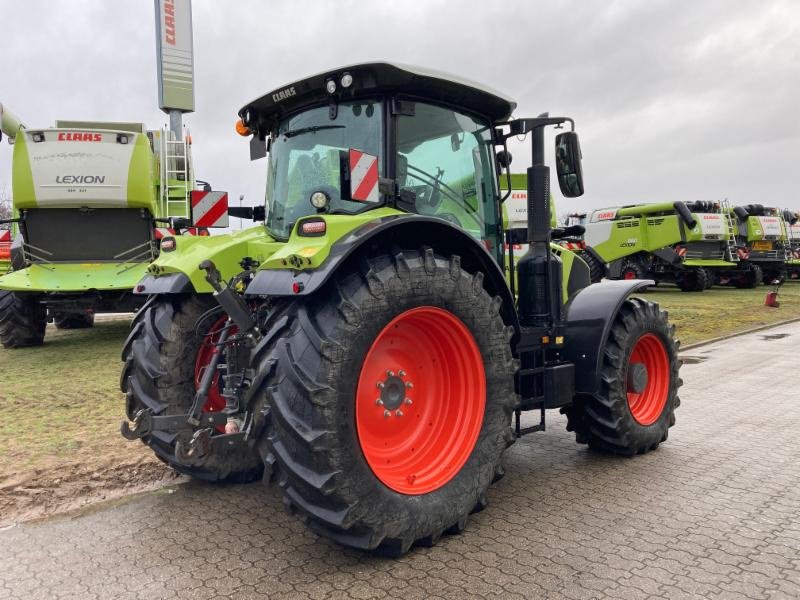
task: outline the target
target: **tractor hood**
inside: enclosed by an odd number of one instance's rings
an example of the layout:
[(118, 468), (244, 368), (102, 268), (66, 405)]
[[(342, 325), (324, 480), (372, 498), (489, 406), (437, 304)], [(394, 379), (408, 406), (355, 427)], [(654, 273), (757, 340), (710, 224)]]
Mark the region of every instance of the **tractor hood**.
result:
[(45, 265), (38, 264), (0, 276), (0, 289), (16, 291), (57, 293), (64, 292), (117, 291), (132, 290), (145, 273), (148, 263), (50, 263)]

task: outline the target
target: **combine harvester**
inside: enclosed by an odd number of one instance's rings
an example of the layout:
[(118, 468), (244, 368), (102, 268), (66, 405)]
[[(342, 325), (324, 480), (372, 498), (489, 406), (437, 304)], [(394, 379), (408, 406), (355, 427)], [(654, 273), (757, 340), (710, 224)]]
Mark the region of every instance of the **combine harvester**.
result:
[(790, 254), (790, 258), (786, 261), (787, 273), (788, 280), (800, 280), (800, 212), (793, 213), (786, 211), (793, 215), (792, 221), (786, 221)]
[(191, 153), (191, 140), (184, 136), (181, 115), (193, 110), (190, 5), (176, 15), (173, 3), (156, 2), (156, 14), (159, 63), (159, 107), (170, 115), (170, 129), (149, 130), (142, 124), (58, 120), (53, 128), (29, 129), (7, 112), (3, 122), (3, 133), (15, 140), (12, 161), (13, 223), (10, 257), (12, 271), (0, 278), (0, 343), (7, 348), (42, 345), (48, 319), (61, 329), (92, 327), (95, 313), (137, 311), (146, 299), (132, 290), (145, 273), (148, 265), (166, 247), (158, 241), (165, 235), (174, 240), (174, 234), (207, 235), (209, 227), (227, 227), (227, 193), (211, 191), (207, 183), (202, 190), (194, 190), (196, 182)]
[(47, 320), (64, 329), (91, 327), (97, 312), (132, 312), (143, 305), (143, 298), (131, 292), (159, 251), (158, 236), (189, 225), (191, 192), (194, 185), (190, 143), (174, 139), (170, 131), (147, 131), (143, 124), (58, 121), (53, 128), (5, 130), (6, 135), (15, 139), (12, 164), (13, 224), (10, 252), (11, 271), (0, 278), (0, 341), (6, 349), (42, 344)]
[(684, 291), (702, 291), (715, 283), (720, 273), (735, 270), (746, 277), (753, 277), (739, 270), (738, 256), (734, 242), (734, 226), (724, 203), (697, 201), (637, 205), (599, 209), (585, 215), (571, 215), (569, 223), (582, 223), (586, 229), (583, 239), (572, 242), (571, 247), (584, 258), (591, 269), (593, 282), (604, 277), (610, 279), (652, 279), (658, 282), (673, 282)]
[[(787, 279), (787, 261), (792, 260), (792, 251), (789, 237), (789, 228), (797, 223), (797, 215), (787, 210), (755, 204), (734, 207), (730, 212), (737, 222), (736, 243), (740, 260), (754, 273), (759, 285), (763, 283), (770, 284), (777, 280)], [(736, 274), (731, 272), (730, 277), (735, 278)]]
[[(237, 130), (250, 137), (251, 158), (267, 158), (267, 209), (243, 209), (260, 225), (214, 238), (165, 237), (161, 252), (135, 290), (151, 299), (135, 319), (123, 352), (122, 388), (128, 401), (123, 436), (141, 440), (175, 469), (201, 479), (247, 481), (263, 477), (279, 484), (286, 504), (314, 531), (349, 546), (397, 555), (465, 528), (469, 514), (486, 506), (488, 486), (503, 475), (502, 456), (517, 436), (544, 430), (546, 410), (561, 409), (578, 441), (598, 450), (630, 456), (650, 451), (666, 440), (679, 400), (678, 346), (666, 314), (654, 303), (630, 296), (649, 281), (615, 281), (590, 285), (588, 266), (577, 256), (551, 243), (550, 170), (545, 164), (544, 127), (568, 126), (556, 136), (556, 175), (562, 194), (569, 199), (583, 194), (580, 148), (572, 119), (561, 117), (510, 118), (516, 103), (480, 85), (415, 67), (375, 63), (352, 65), (288, 83), (243, 106)], [(506, 279), (502, 207), (497, 175), (509, 162), (498, 158), (509, 138), (528, 134), (531, 140), (532, 165), (527, 171), (527, 251)]]

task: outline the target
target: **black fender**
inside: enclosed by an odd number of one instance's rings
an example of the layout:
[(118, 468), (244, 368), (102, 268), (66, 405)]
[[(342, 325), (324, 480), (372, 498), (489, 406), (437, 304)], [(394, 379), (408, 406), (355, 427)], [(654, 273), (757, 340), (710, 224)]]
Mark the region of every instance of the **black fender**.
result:
[(157, 277), (149, 275), (142, 278), (134, 288), (133, 293), (139, 295), (164, 294), (177, 294), (181, 293), (192, 292), (194, 289), (188, 276), (182, 273), (174, 273)]
[(316, 269), (301, 271), (266, 269), (258, 272), (247, 288), (245, 296), (308, 296), (320, 290), (343, 266), (347, 266), (350, 260), (357, 260), (360, 248), (377, 246), (388, 251), (397, 248), (415, 249), (423, 245), (428, 246), (441, 255), (458, 255), (465, 270), (472, 273), (484, 273), (483, 285), (492, 296), (499, 295), (503, 302), (501, 309), (505, 322), (514, 326), (518, 332), (519, 326), (514, 299), (499, 265), (486, 248), (463, 230), (440, 218), (413, 214), (403, 214), (378, 218), (355, 229), (332, 244), (328, 258)]
[(620, 308), (628, 296), (638, 290), (654, 285), (653, 280), (620, 280), (596, 283), (580, 291), (567, 303), (564, 331), (565, 344), (561, 352), (562, 357), (575, 365), (575, 394), (594, 394), (599, 390), (602, 353), (608, 339), (611, 327)]

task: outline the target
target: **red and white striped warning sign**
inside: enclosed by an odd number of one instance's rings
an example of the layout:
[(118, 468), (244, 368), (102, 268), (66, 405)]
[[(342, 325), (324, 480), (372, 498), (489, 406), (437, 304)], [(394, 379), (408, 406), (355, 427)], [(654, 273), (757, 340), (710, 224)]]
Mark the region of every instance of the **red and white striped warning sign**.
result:
[(10, 257), (11, 238), (11, 234), (10, 230), (0, 230), (0, 260), (8, 260)]
[(191, 194), (192, 216), (192, 222), (199, 227), (227, 227), (229, 222), (228, 217), (228, 192), (192, 190)]
[(351, 148), (349, 151), (349, 161), (351, 198), (358, 201), (375, 202), (379, 202), (378, 171), (378, 161), (377, 157)]

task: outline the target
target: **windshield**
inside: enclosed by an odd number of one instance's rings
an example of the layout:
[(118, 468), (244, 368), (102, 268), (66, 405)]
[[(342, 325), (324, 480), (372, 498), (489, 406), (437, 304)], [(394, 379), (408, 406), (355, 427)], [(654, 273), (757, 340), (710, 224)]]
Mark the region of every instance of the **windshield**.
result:
[(339, 152), (353, 148), (378, 157), (379, 173), (382, 174), (382, 115), (380, 102), (372, 100), (339, 104), (336, 119), (331, 119), (329, 106), (315, 108), (288, 118), (280, 123), (277, 134), (272, 139), (268, 167), (266, 199), (267, 205), (266, 225), (273, 236), (279, 239), (287, 239), (297, 218), (317, 213), (309, 199), (314, 191), (324, 191), (332, 198), (328, 212), (354, 213), (365, 209), (366, 202), (343, 200), (340, 196)]

